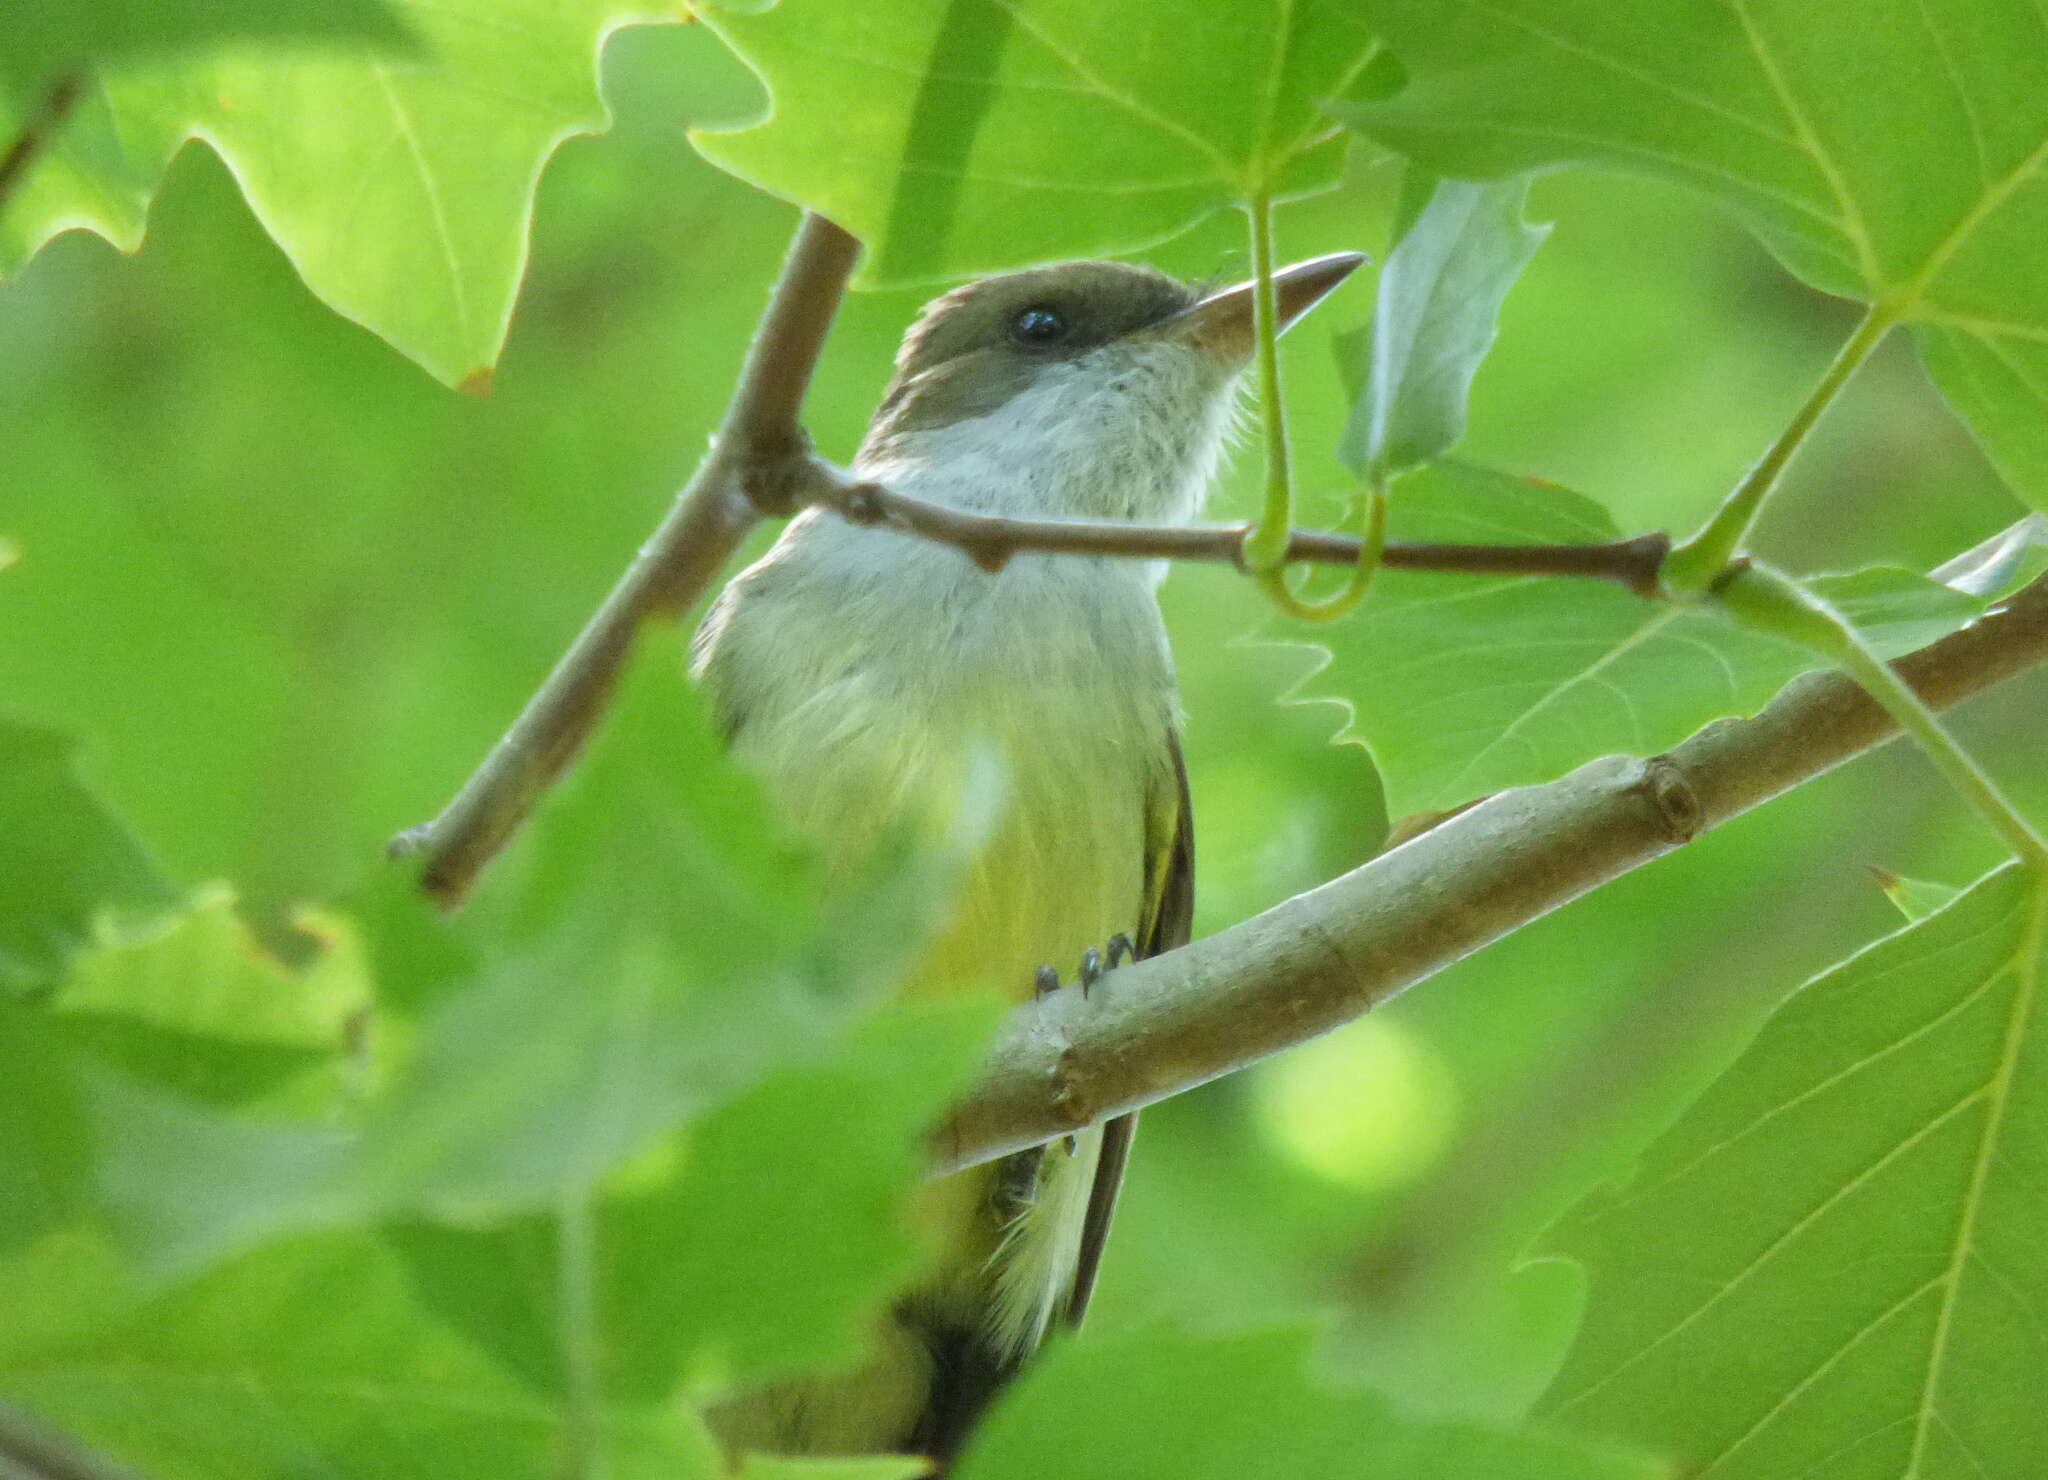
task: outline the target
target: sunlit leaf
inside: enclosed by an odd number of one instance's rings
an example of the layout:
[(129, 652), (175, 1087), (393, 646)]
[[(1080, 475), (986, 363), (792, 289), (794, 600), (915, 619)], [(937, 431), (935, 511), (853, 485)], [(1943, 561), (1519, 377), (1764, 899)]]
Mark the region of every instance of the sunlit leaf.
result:
[(702, 13), (767, 80), (775, 111), (747, 131), (693, 135), (707, 157), (744, 178), (831, 216), (871, 246), (865, 270), (875, 281), (912, 281), (1009, 267), (1048, 258), (1130, 250), (1167, 238), (1215, 208), (1263, 189), (1292, 193), (1333, 184), (1342, 157), (1316, 104), (1327, 96), (1360, 95), (1376, 46), (1353, 0), (1270, 0), (1224, 7), (1191, 0), (1108, 7), (1086, 0), (900, 0), (887, 6), (848, 6), (828, 0), (788, 0), (756, 15), (711, 5)]
[(1595, 1195), (1553, 1232), (1551, 1246), (1586, 1263), (1593, 1283), (1585, 1329), (1545, 1406), (1560, 1421), (1615, 1432), (1675, 1453), (1700, 1472), (1742, 1480), (1817, 1473), (1849, 1477), (2033, 1475), (2048, 1469), (2048, 1428), (2040, 1424), (2036, 1375), (2048, 1359), (2048, 1248), (2039, 1237), (2040, 1190), (2048, 1159), (2048, 1030), (2040, 997), (2044, 909), (2040, 882), (2008, 867), (1946, 907), (1833, 968), (1791, 997), (1721, 1080), (1648, 1150), (1628, 1187)]
[(502, 346), (527, 255), (528, 219), (541, 166), (564, 139), (608, 124), (594, 79), (598, 45), (612, 28), (662, 8), (633, 0), (461, 0), (432, 5), (392, 0), (391, 10), (419, 43), (417, 51), (283, 52), (246, 45), (171, 60), (131, 59), (103, 68), (61, 138), (21, 184), (0, 224), (0, 271), (10, 271), (58, 231), (83, 227), (134, 249), (166, 162), (186, 138), (201, 137), (227, 160), (254, 211), (315, 294), (382, 337), (448, 384), (483, 386)]
[(2026, 0), (1869, 0), (1852, 6), (1745, 0), (1719, 6), (1664, 0), (1621, 6), (1591, 0), (1359, 0), (1364, 13), (1405, 63), (1410, 86), (1390, 100), (1336, 106), (1343, 116), (1440, 173), (1489, 176), (1578, 161), (1664, 176), (1706, 191), (1735, 211), (1793, 271), (1828, 292), (1878, 301), (1911, 323), (1928, 366), (2023, 498), (2048, 505), (2048, 258), (2037, 249), (2048, 228), (2048, 27)]

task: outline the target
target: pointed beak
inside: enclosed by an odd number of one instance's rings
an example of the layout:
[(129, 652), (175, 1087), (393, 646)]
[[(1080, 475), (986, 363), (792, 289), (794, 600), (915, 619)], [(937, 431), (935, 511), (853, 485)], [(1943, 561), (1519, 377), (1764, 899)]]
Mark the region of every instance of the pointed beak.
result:
[[(1249, 361), (1254, 350), (1254, 281), (1249, 280), (1218, 291), (1157, 326), (1152, 332), (1197, 347), (1234, 370)], [(1363, 253), (1342, 252), (1323, 255), (1290, 265), (1274, 273), (1277, 331), (1282, 333), (1367, 260)]]

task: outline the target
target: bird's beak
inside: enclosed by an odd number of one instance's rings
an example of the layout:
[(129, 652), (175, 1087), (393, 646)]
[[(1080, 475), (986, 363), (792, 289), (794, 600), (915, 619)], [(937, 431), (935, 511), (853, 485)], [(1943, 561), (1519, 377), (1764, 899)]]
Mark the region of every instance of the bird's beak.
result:
[[(1250, 360), (1255, 346), (1254, 281), (1248, 280), (1213, 293), (1158, 326), (1151, 332), (1196, 347), (1234, 369)], [(1323, 255), (1288, 266), (1272, 274), (1276, 301), (1276, 333), (1284, 331), (1367, 260), (1363, 253), (1342, 252)]]

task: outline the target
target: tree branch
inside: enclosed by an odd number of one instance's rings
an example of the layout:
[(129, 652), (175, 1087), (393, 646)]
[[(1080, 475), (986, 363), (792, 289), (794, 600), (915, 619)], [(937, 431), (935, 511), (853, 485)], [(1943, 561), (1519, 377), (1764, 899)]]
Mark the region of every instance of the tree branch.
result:
[[(803, 489), (809, 501), (830, 507), (853, 523), (887, 526), (959, 548), (985, 570), (999, 571), (1014, 554), (1028, 551), (1136, 558), (1162, 558), (1228, 563), (1243, 571), (1243, 540), (1251, 525), (1184, 526), (1018, 518), (972, 513), (907, 497), (814, 458)], [(1613, 581), (1649, 599), (1659, 595), (1658, 575), (1670, 541), (1661, 533), (1612, 542), (1570, 545), (1474, 545), (1386, 541), (1380, 562), (1386, 567), (1444, 572), (1588, 577)], [(1358, 536), (1297, 529), (1290, 533), (1285, 555), (1288, 563), (1356, 565), (1364, 542)]]
[(83, 75), (71, 73), (59, 77), (46, 89), (34, 112), (26, 119), (0, 159), (0, 213), (4, 213), (7, 202), (26, 176), (30, 167), (60, 133), (83, 89)]
[(809, 461), (809, 441), (796, 415), (858, 252), (857, 241), (825, 218), (806, 213), (756, 334), (721, 428), (711, 448), (670, 512), (502, 739), (438, 817), (393, 839), (393, 856), (424, 855), (420, 886), (445, 906), (458, 906), (482, 869), (522, 824), (542, 794), (566, 770), (596, 727), (640, 623), (654, 614), (684, 610), (713, 580), (763, 513), (785, 513), (791, 506), (791, 491)]
[[(1897, 728), (1873, 700), (1839, 671), (1799, 677), (1753, 720), (1719, 720), (1661, 757), (1599, 759), (1553, 783), (1501, 793), (1339, 878), (1188, 947), (1122, 969), (1086, 1001), (1068, 990), (1018, 1009), (995, 1048), (980, 1081), (928, 1143), (934, 1172), (951, 1171), (1041, 1142), (1189, 1089), (1330, 1030), (1495, 939), (1890, 737)], [(1974, 624), (1898, 661), (1896, 670), (1932, 707), (1943, 708), (2048, 660), (2048, 577), (2042, 577)]]

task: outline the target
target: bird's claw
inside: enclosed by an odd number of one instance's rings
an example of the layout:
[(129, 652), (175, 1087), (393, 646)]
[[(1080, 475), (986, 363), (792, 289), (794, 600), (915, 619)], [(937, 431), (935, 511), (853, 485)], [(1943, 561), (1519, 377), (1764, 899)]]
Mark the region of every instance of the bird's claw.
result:
[[(1106, 974), (1137, 956), (1130, 935), (1119, 931), (1108, 940), (1106, 950), (1090, 947), (1082, 955), (1076, 981), (1084, 997), (1088, 996)], [(1041, 1000), (1059, 990), (1062, 984), (1057, 971), (1051, 965), (1041, 965), (1037, 970), (1034, 981), (1034, 997)]]

